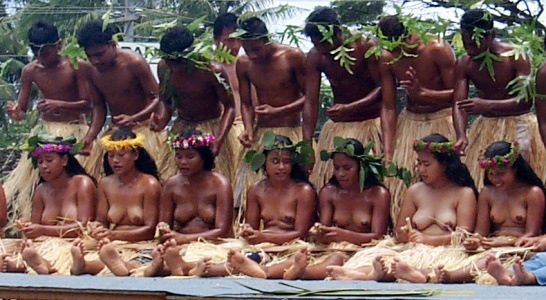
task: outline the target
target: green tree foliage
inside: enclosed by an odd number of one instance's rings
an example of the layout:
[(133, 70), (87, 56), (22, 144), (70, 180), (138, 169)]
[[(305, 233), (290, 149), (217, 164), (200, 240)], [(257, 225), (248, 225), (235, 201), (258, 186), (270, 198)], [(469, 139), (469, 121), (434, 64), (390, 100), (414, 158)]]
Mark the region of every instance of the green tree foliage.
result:
[(330, 2), (330, 5), (339, 15), (341, 23), (349, 26), (356, 25), (366, 25), (374, 23), (378, 21), (378, 17), (383, 13), (383, 10), (386, 4), (385, 1), (346, 1), (340, 0)]

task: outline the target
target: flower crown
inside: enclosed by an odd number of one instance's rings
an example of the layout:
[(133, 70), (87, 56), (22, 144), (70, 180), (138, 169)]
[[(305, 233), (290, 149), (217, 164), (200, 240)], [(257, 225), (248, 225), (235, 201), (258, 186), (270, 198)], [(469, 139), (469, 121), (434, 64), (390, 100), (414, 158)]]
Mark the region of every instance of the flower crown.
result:
[(106, 136), (102, 137), (99, 141), (100, 146), (106, 151), (117, 151), (125, 149), (130, 149), (134, 150), (138, 147), (143, 147), (143, 142), (144, 138), (142, 134), (137, 133), (135, 138), (129, 138), (121, 140), (114, 140), (116, 141), (111, 140), (111, 135)]
[(169, 137), (169, 142), (172, 149), (181, 149), (198, 148), (203, 146), (206, 147), (210, 147), (215, 140), (214, 136), (211, 132), (200, 135), (194, 134), (187, 138), (177, 135)]
[(37, 134), (33, 136), (30, 136), (20, 148), (22, 151), (28, 151), (28, 158), (32, 160), (33, 167), (37, 168), (37, 158), (41, 155), (47, 153), (68, 153), (74, 155), (76, 155), (82, 147), (82, 144), (78, 142), (74, 136), (70, 136), (65, 138), (45, 133), (42, 127)]
[(458, 152), (458, 151), (460, 147), (459, 146), (455, 146), (455, 142), (450, 141), (446, 142), (427, 142), (420, 140), (415, 140), (413, 144), (413, 147), (414, 151), (418, 152), (425, 151), (423, 152), (434, 153), (445, 153)]
[(492, 169), (503, 169), (512, 166), (516, 160), (519, 155), (519, 142), (515, 141), (511, 143), (510, 150), (508, 153), (502, 156), (501, 155), (497, 155), (490, 158), (485, 157), (485, 153), (484, 150), (480, 150), (480, 155), (478, 158), (480, 168), (489, 170)]
[(313, 150), (308, 140), (301, 141), (295, 144), (287, 143), (289, 144), (282, 143), (276, 140), (274, 132), (270, 129), (269, 129), (264, 132), (262, 139), (262, 145), (259, 150), (252, 150), (248, 151), (244, 158), (245, 162), (250, 164), (250, 169), (257, 173), (261, 167), (265, 164), (266, 158), (264, 151), (279, 150), (279, 151), (286, 150), (290, 152), (292, 163), (296, 163), (301, 165), (313, 163)]
[(322, 161), (327, 161), (332, 158), (335, 153), (343, 153), (350, 157), (356, 158), (360, 161), (359, 172), (359, 183), (360, 191), (364, 190), (364, 184), (368, 175), (373, 174), (381, 183), (386, 176), (391, 177), (395, 176), (403, 180), (407, 187), (411, 182), (411, 174), (406, 168), (400, 168), (392, 161), (387, 168), (383, 162), (383, 156), (376, 156), (369, 154), (374, 144), (373, 140), (370, 140), (364, 148), (363, 154), (357, 155), (355, 154), (354, 141), (337, 136), (333, 139), (334, 148), (329, 151), (324, 149), (320, 153), (320, 157)]

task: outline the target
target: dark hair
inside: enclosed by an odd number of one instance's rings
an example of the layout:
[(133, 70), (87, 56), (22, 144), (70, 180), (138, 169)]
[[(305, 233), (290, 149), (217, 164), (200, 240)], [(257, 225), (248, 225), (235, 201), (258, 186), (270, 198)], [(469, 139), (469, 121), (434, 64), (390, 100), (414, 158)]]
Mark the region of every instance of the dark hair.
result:
[(378, 28), (385, 37), (392, 39), (397, 39), (406, 34), (407, 34), (407, 30), (405, 27), (396, 15), (389, 15), (381, 18), (378, 24)]
[[(354, 155), (360, 155), (364, 154), (364, 148), (363, 144), (359, 141), (355, 139), (351, 138), (346, 138), (346, 145), (351, 143), (354, 147)], [(364, 183), (364, 187), (379, 186), (384, 186), (382, 182), (372, 173), (369, 173)], [(332, 175), (328, 182), (330, 184), (339, 187), (339, 183), (336, 177)], [(361, 161), (357, 158), (349, 156), (348, 157), (356, 162), (359, 168)], [(342, 152), (336, 152), (339, 153), (346, 154)]]
[[(157, 167), (154, 161), (149, 154), (145, 148), (138, 146), (134, 151), (138, 151), (138, 157), (135, 163), (135, 168), (139, 171), (153, 176), (159, 180), (159, 177)], [(136, 134), (129, 129), (125, 128), (120, 128), (112, 133), (110, 137), (110, 141), (117, 141), (136, 138)], [(106, 175), (108, 176), (114, 174), (108, 160), (108, 153), (105, 153), (103, 159), (103, 167)]]
[[(291, 179), (297, 182), (302, 182), (307, 183), (313, 186), (309, 180), (306, 172), (305, 171), (302, 166), (297, 163), (292, 163), (292, 166), (290, 176)], [(275, 135), (275, 141), (283, 145), (291, 145), (292, 143), (291, 139), (288, 137), (281, 135)], [(263, 154), (267, 157), (270, 151), (276, 151), (274, 150), (264, 150)], [(265, 173), (265, 162), (262, 168)]]
[[(67, 156), (67, 163), (65, 167), (64, 168), (66, 172), (69, 177), (72, 177), (76, 175), (84, 175), (90, 177), (94, 184), (96, 184), (97, 183), (95, 178), (89, 175), (83, 167), (76, 158), (72, 154), (65, 152), (63, 153), (55, 153), (58, 154), (62, 159), (62, 157)], [(45, 182), (41, 176), (40, 175), (39, 183)]]
[[(519, 154), (511, 168), (516, 171), (515, 172), (517, 180), (518, 180), (532, 186), (540, 187), (546, 196), (546, 190), (543, 183), (526, 160)], [(505, 141), (498, 141), (489, 145), (484, 152), (484, 156), (487, 158), (491, 158), (495, 156), (503, 156), (509, 153), (511, 149), (511, 144)], [(489, 180), (487, 176), (484, 176), (484, 185), (492, 185), (491, 181)]]
[(55, 43), (60, 40), (57, 28), (53, 24), (43, 21), (35, 21), (32, 25), (28, 31), (28, 39), (30, 43), (37, 45), (51, 44)]
[(265, 24), (262, 20), (257, 17), (251, 17), (241, 22), (239, 28), (247, 32), (240, 37), (243, 39), (257, 39), (257, 38), (269, 41), (268, 30)]
[(238, 24), (238, 18), (235, 14), (231, 13), (221, 13), (216, 19), (213, 26), (213, 34), (216, 38), (217, 37), (221, 36), (224, 29), (224, 28), (235, 29), (237, 28)]
[[(443, 153), (435, 152), (431, 152), (436, 160), (441, 164), (445, 166), (445, 174), (449, 180), (454, 182), (459, 186), (469, 187), (473, 189), (476, 199), (478, 196), (478, 192), (476, 188), (475, 183), (466, 165), (461, 162), (460, 157), (457, 153), (453, 151)], [(446, 137), (442, 135), (437, 133), (433, 133), (421, 139), (421, 141), (426, 142), (437, 142), (444, 143), (449, 141)]]
[(492, 30), (494, 24), (493, 15), (486, 11), (482, 9), (472, 9), (465, 12), (461, 18), (460, 26), (462, 31), (469, 32), (473, 32), (475, 28), (484, 29), (482, 30), (488, 31)]
[(322, 34), (319, 30), (317, 25), (319, 24), (325, 26), (334, 25), (334, 33), (337, 34), (340, 32), (340, 28), (341, 24), (339, 20), (338, 14), (332, 8), (326, 7), (318, 7), (308, 16), (306, 20), (306, 24), (304, 28), (304, 32), (306, 36), (313, 38), (323, 38)]
[(113, 26), (109, 25), (103, 30), (103, 22), (99, 20), (94, 20), (86, 23), (81, 27), (77, 35), (78, 44), (85, 49), (96, 46), (108, 45), (113, 39), (113, 35), (117, 32)]
[[(214, 163), (215, 158), (213, 153), (209, 146), (201, 146), (195, 149), (198, 153), (203, 161), (203, 168), (208, 171), (210, 171), (215, 168), (215, 161)], [(193, 135), (197, 135), (199, 136), (203, 134), (200, 130), (195, 129), (191, 128), (187, 128), (189, 129), (184, 129), (180, 134), (180, 136), (184, 138), (188, 138), (192, 136)]]
[(192, 45), (194, 41), (194, 37), (192, 33), (185, 27), (181, 26), (177, 26), (170, 28), (165, 32), (160, 41), (160, 50), (168, 54), (171, 54), (177, 52), (181, 52), (188, 48)]

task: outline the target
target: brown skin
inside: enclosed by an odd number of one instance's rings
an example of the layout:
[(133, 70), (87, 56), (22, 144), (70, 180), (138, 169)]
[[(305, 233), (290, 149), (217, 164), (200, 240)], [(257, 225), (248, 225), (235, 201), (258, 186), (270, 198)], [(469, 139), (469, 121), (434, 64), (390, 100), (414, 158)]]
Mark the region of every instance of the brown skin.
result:
[[(432, 39), (428, 41), (426, 45), (422, 42), (417, 34), (413, 34), (406, 37), (405, 42), (410, 45), (415, 45), (414, 49), (404, 46), (398, 47), (391, 52), (384, 50), (381, 55), (380, 64), (382, 99), (383, 105), (387, 107), (386, 116), (392, 118), (392, 109), (396, 107), (396, 78), (400, 81), (401, 86), (405, 88), (407, 93), (407, 99), (406, 110), (416, 113), (431, 113), (451, 106), (453, 102), (453, 78), (455, 62), (455, 58), (452, 48), (447, 43)], [(391, 118), (387, 123), (382, 123), (385, 153), (387, 160), (391, 158), (395, 147), (396, 115), (393, 122)], [(397, 60), (403, 51), (418, 57), (404, 56)]]
[[(511, 169), (500, 171), (490, 171), (487, 175), (493, 185), (488, 185), (483, 188), (480, 194), (478, 202), (478, 214), (476, 228), (475, 232), (482, 237), (494, 236), (491, 238), (469, 239), (465, 242), (465, 246), (469, 249), (476, 249), (481, 245), (486, 248), (505, 246), (512, 246), (523, 238), (538, 236), (541, 232), (545, 206), (544, 194), (540, 188), (536, 186), (531, 186), (518, 180), (515, 176), (515, 170)], [(495, 238), (495, 236), (511, 236), (517, 238), (509, 241)]]
[[(268, 153), (266, 160), (266, 169), (268, 177), (255, 183), (248, 189), (247, 198), (247, 205), (245, 213), (245, 223), (241, 234), (249, 243), (256, 244), (264, 242), (269, 242), (280, 245), (298, 238), (305, 238), (309, 229), (313, 223), (315, 212), (315, 192), (309, 184), (296, 182), (290, 178), (290, 172), (292, 165), (289, 152), (285, 150), (280, 152), (275, 150)], [(260, 222), (263, 222), (263, 230), (260, 230)]]
[(113, 41), (106, 45), (93, 46), (85, 50), (92, 67), (88, 75), (91, 83), (90, 91), (93, 104), (91, 127), (83, 140), (84, 147), (81, 153), (89, 154), (94, 140), (104, 125), (107, 105), (112, 117), (112, 122), (121, 127), (131, 127), (137, 122), (142, 122), (148, 120), (150, 116), (157, 108), (160, 102), (158, 96), (158, 84), (152, 73), (146, 60), (139, 54), (131, 50), (117, 48), (116, 43)]
[(537, 95), (536, 98), (535, 105), (539, 127), (539, 131), (543, 142), (546, 146), (546, 63), (542, 63), (537, 71), (536, 80), (536, 91)]
[[(219, 131), (216, 139), (212, 147), (213, 154), (217, 155), (221, 146), (224, 142), (235, 118), (235, 104), (233, 97), (217, 79), (214, 74), (214, 72), (222, 74), (220, 75), (229, 82), (227, 74), (220, 66), (211, 65), (211, 70), (206, 70), (195, 68), (189, 72), (187, 65), (183, 62), (178, 62), (162, 59), (158, 65), (158, 72), (162, 86), (167, 84), (174, 87), (176, 96), (170, 96), (160, 92), (160, 98), (163, 104), (166, 116), (161, 117), (162, 121), (156, 123), (156, 128), (163, 129), (171, 117), (172, 112), (169, 108), (173, 102), (177, 103), (177, 110), (178, 118), (185, 120), (197, 122), (215, 119), (222, 116)], [(164, 82), (165, 75), (169, 68), (171, 73), (168, 82)]]
[(390, 194), (384, 186), (365, 186), (363, 192), (360, 191), (358, 175), (359, 169), (358, 163), (353, 159), (342, 153), (336, 153), (333, 158), (334, 166), (334, 174), (339, 182), (339, 186), (328, 184), (322, 189), (319, 196), (319, 211), (321, 227), (319, 233), (314, 236), (316, 240), (325, 244), (346, 241), (358, 245), (369, 242), (374, 239), (379, 239), (386, 234), (389, 221)]
[(91, 111), (91, 105), (88, 94), (88, 82), (85, 74), (89, 71), (90, 66), (87, 62), (78, 60), (78, 70), (75, 70), (68, 59), (59, 55), (62, 44), (60, 40), (56, 45), (44, 46), (41, 50), (33, 52), (36, 59), (24, 67), (21, 76), (21, 90), (19, 94), (17, 102), (8, 102), (6, 106), (6, 110), (9, 116), (15, 121), (21, 121), (25, 117), (29, 102), (33, 83), (36, 85), (39, 91), (40, 98), (37, 102), (37, 108), (40, 113), (43, 120), (55, 122), (68, 122), (78, 120), (83, 120), (83, 112)]
[(229, 181), (219, 173), (203, 169), (203, 161), (197, 151), (192, 149), (177, 149), (175, 159), (181, 173), (172, 177), (166, 182), (161, 195), (159, 221), (167, 224), (174, 229), (173, 222), (180, 226), (175, 230), (166, 230), (161, 237), (162, 242), (175, 239), (178, 244), (185, 244), (196, 240), (201, 237), (210, 240), (232, 236), (231, 229), (233, 217), (233, 193)]
[[(244, 146), (250, 147), (252, 143), (255, 120), (257, 116), (257, 125), (261, 127), (295, 127), (301, 124), (301, 113), (303, 105), (305, 88), (305, 54), (299, 49), (261, 39), (256, 40), (243, 40), (242, 44), (246, 53), (238, 58), (236, 64), (236, 70), (239, 83), (239, 91), (241, 102), (241, 112), (245, 129), (239, 139)], [(255, 87), (259, 105), (255, 106), (252, 100), (252, 91), (251, 86)]]
[[(517, 76), (530, 74), (531, 70), (529, 56), (521, 57), (516, 60), (515, 56), (505, 57), (501, 54), (514, 49), (511, 45), (496, 40), (494, 30), (481, 40), (479, 48), (471, 37), (473, 33), (462, 32), (463, 40), (467, 53), (460, 57), (457, 62), (455, 71), (453, 119), (457, 138), (456, 146), (461, 148), (461, 154), (464, 154), (464, 150), (468, 144), (466, 129), (468, 115), (477, 114), (488, 117), (505, 116), (514, 116), (528, 113), (533, 103), (529, 101), (516, 101), (516, 97), (508, 94), (510, 90), (506, 88), (507, 84)], [(480, 72), (479, 68), (483, 59), (472, 59), (476, 56), (488, 49), (502, 61), (493, 61), (495, 80), (492, 79), (485, 66)], [(469, 82), (473, 83), (477, 89), (478, 97), (474, 98), (467, 98)]]
[[(229, 63), (217, 63), (223, 68), (226, 73), (233, 95), (235, 106), (235, 119), (240, 121), (241, 117), (241, 111), (240, 107), (241, 105), (239, 91), (239, 83), (237, 78), (236, 69), (236, 63), (237, 62), (233, 61)], [(236, 28), (223, 28), (222, 33), (218, 36), (214, 36), (214, 42), (217, 48), (224, 44), (228, 48), (229, 52), (236, 58), (239, 54), (241, 46), (241, 41), (237, 38), (230, 37), (230, 34), (234, 32)]]
[[(458, 227), (465, 229), (472, 232), (474, 228), (476, 216), (476, 198), (471, 188), (459, 186), (449, 180), (445, 172), (445, 167), (436, 160), (431, 153), (423, 152), (418, 152), (418, 171), (423, 181), (410, 186), (405, 194), (394, 230), (398, 242), (417, 242), (434, 246), (447, 245), (451, 242), (451, 231)], [(412, 229), (406, 228), (406, 218), (411, 219)]]
[(134, 163), (138, 156), (138, 152), (129, 150), (121, 150), (108, 152), (108, 160), (115, 173), (102, 179), (98, 185), (98, 203), (96, 220), (100, 226), (91, 233), (95, 239), (100, 240), (107, 238), (111, 240), (140, 241), (153, 239), (158, 217), (158, 210), (161, 186), (155, 177), (141, 172), (135, 168)]
[(36, 238), (40, 236), (47, 236), (78, 237), (80, 225), (84, 226), (90, 221), (94, 220), (94, 213), (96, 194), (96, 189), (94, 184), (90, 177), (83, 175), (75, 175), (71, 177), (66, 173), (65, 167), (67, 163), (67, 155), (61, 156), (56, 153), (47, 153), (41, 155), (38, 159), (38, 167), (40, 174), (44, 181), (38, 185), (32, 199), (31, 222), (19, 221), (17, 225), (27, 238)]
[(353, 75), (347, 72), (334, 57), (330, 52), (340, 46), (343, 42), (343, 38), (340, 32), (335, 36), (333, 45), (316, 38), (311, 38), (314, 46), (310, 51), (307, 58), (306, 89), (306, 96), (303, 111), (303, 137), (308, 140), (312, 139), (318, 118), (319, 99), (321, 80), (321, 73), (325, 74), (329, 81), (334, 95), (334, 106), (327, 108), (326, 114), (333, 122), (342, 122), (361, 121), (378, 117), (381, 109), (379, 64), (374, 55), (366, 59), (364, 56), (367, 51), (377, 43), (374, 39), (366, 40), (362, 38), (346, 46), (354, 50), (349, 54), (356, 59), (351, 67)]

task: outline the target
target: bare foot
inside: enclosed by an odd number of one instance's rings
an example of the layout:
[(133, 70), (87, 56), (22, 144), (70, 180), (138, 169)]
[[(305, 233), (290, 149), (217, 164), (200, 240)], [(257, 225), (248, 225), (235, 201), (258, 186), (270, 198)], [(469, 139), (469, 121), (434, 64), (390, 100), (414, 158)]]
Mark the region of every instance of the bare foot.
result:
[(515, 277), (513, 273), (505, 269), (498, 258), (496, 258), (494, 254), (491, 254), (486, 257), (486, 266), (488, 273), (492, 275), (497, 281), (499, 285), (513, 285), (515, 282)]
[(422, 273), (418, 270), (411, 266), (406, 262), (396, 257), (395, 257), (392, 265), (393, 273), (396, 278), (406, 280), (413, 283), (427, 283), (427, 276)]
[(536, 277), (532, 273), (525, 270), (522, 259), (518, 256), (518, 258), (517, 256), (513, 265), (514, 273), (515, 284), (520, 285), (538, 284), (537, 283)]
[(438, 265), (438, 266), (432, 269), (431, 274), (427, 275), (427, 282), (430, 283), (441, 283), (445, 281), (446, 273), (446, 272), (444, 269), (444, 265)]
[(32, 240), (21, 241), (22, 250), (21, 251), (23, 260), (34, 270), (35, 270), (37, 274), (50, 274), (52, 270), (50, 270), (49, 265), (37, 252), (34, 247)]
[(299, 278), (304, 274), (305, 270), (309, 263), (310, 257), (310, 251), (308, 251), (307, 247), (301, 247), (293, 256), (293, 262), (291, 266), (287, 269), (283, 275), (283, 279), (288, 280), (294, 280)]
[(237, 250), (231, 249), (228, 252), (227, 260), (229, 265), (233, 269), (235, 273), (242, 273), (249, 276), (253, 277), (262, 278), (268, 278), (265, 272), (257, 263), (246, 257), (241, 253)]
[(177, 244), (175, 239), (170, 239), (164, 243), (165, 250), (164, 251), (164, 259), (166, 264), (169, 268), (171, 272), (171, 275), (178, 276), (186, 276), (184, 269), (186, 262), (181, 258)]
[(388, 274), (388, 269), (385, 263), (383, 256), (379, 255), (377, 256), (376, 256), (372, 262), (373, 270), (367, 275), (368, 279), (367, 280), (381, 281), (385, 280)]
[(82, 239), (78, 238), (76, 238), (73, 243), (71, 249), (71, 253), (73, 262), (72, 266), (70, 270), (71, 275), (79, 275), (84, 273), (86, 263), (84, 257), (85, 253), (85, 249), (84, 244)]
[(156, 275), (163, 266), (164, 262), (164, 254), (165, 248), (163, 244), (159, 244), (153, 249), (152, 254), (152, 259), (151, 263), (147, 266), (144, 272), (144, 276), (146, 277), (150, 277)]
[(196, 264), (188, 273), (189, 276), (197, 276), (199, 277), (207, 274), (210, 269), (211, 265), (211, 257), (207, 256), (199, 260)]
[(14, 259), (8, 256), (10, 255), (6, 253), (0, 255), (1, 268), (1, 272), (18, 273), (24, 273), (26, 272), (26, 268), (24, 264), (18, 259), (20, 258)]
[(101, 260), (115, 276), (129, 276), (129, 270), (125, 262), (121, 259), (116, 250), (111, 243), (110, 240), (105, 238), (100, 241), (98, 246), (99, 248), (99, 256)]
[(341, 266), (327, 266), (326, 271), (329, 277), (333, 278), (335, 280), (368, 280), (368, 278), (367, 273), (356, 270), (351, 269), (347, 269)]

